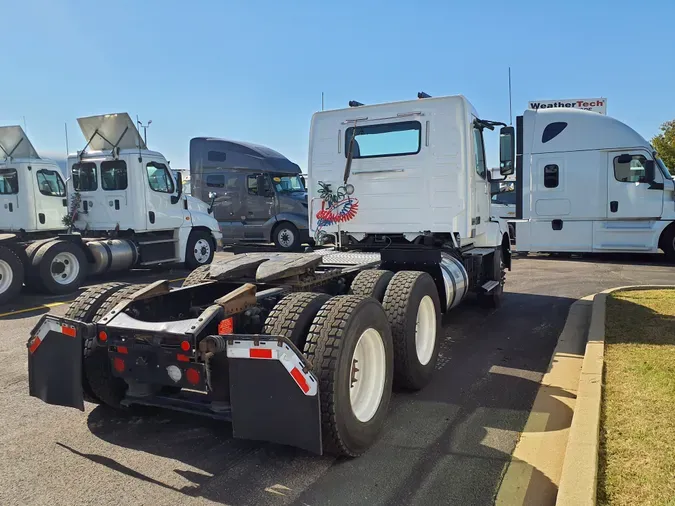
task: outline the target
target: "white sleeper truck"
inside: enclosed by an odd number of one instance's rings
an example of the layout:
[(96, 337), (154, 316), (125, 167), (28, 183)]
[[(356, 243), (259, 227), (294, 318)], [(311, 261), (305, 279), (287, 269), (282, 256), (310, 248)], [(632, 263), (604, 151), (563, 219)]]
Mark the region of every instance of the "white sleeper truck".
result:
[(208, 205), (181, 192), (181, 178), (174, 178), (167, 162), (160, 153), (148, 150), (127, 113), (78, 119), (89, 149), (68, 157), (68, 178), (65, 182), (56, 163), (40, 158), (21, 128), (17, 126), (0, 128), (0, 146), (4, 160), (0, 164), (0, 303), (10, 300), (21, 290), (23, 284), (47, 293), (60, 294), (75, 291), (87, 276), (145, 266), (182, 263), (191, 268), (210, 262), (221, 236), (217, 222), (210, 214)]
[[(303, 448), (312, 452), (356, 456), (367, 450), (381, 432), (394, 386), (419, 391), (433, 379), (441, 340), (441, 315), (457, 306), (469, 294), (475, 294), (489, 305), (499, 304), (510, 259), (508, 233), (489, 217), (490, 197), (482, 133), (498, 124), (481, 119), (466, 98), (454, 95), (315, 113), (311, 126), (307, 182), (310, 189), (311, 222), (318, 243), (333, 238), (334, 247), (300, 253), (254, 253), (235, 255), (195, 269), (179, 289), (170, 290), (166, 280), (143, 286), (112, 282), (86, 291), (72, 304), (64, 317), (44, 315), (27, 341), (30, 394), (52, 404), (84, 409), (84, 399), (125, 410), (140, 406), (164, 407), (231, 422), (234, 437), (269, 441)], [(501, 128), (501, 158), (504, 175), (514, 171), (515, 137), (512, 127)]]
[(626, 124), (607, 116), (585, 111), (565, 109), (550, 109), (539, 111), (527, 111), (517, 119), (516, 220), (516, 250), (547, 252), (630, 252), (657, 253), (660, 248), (671, 261), (675, 261), (675, 190), (673, 178), (650, 143)]

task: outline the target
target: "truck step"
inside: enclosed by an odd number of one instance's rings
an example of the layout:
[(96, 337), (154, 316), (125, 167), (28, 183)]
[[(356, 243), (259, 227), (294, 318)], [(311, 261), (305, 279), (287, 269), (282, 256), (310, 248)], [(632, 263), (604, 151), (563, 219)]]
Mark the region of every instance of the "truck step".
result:
[(499, 286), (500, 282), (495, 280), (491, 280), (483, 284), (482, 287), (483, 289), (486, 293), (491, 291), (498, 286)]
[(143, 262), (142, 262), (137, 265), (141, 266), (145, 266), (161, 264), (166, 263), (174, 263), (179, 261), (181, 259), (177, 258), (168, 258), (166, 259), (162, 259)]
[(141, 246), (148, 245), (164, 243), (174, 243), (178, 242), (178, 239), (157, 239), (159, 240), (154, 240), (140, 241), (139, 240), (137, 244)]

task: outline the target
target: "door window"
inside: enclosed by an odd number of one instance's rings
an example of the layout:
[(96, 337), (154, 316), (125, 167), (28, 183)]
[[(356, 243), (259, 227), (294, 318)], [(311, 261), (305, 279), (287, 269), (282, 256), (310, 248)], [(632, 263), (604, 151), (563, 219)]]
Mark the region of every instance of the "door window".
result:
[(557, 188), (559, 184), (559, 169), (558, 165), (554, 164), (549, 164), (544, 167), (544, 186), (547, 188)]
[(267, 177), (265, 177), (264, 193), (260, 193), (258, 188), (257, 179), (258, 175), (247, 175), (247, 189), (249, 194), (252, 195), (264, 196), (272, 194), (270, 183)]
[(485, 154), (483, 140), (482, 130), (474, 127), (474, 142), (475, 164), (477, 174), (482, 178), (485, 179), (486, 175), (486, 171)]
[(126, 190), (128, 186), (127, 168), (125, 160), (113, 160), (111, 161), (105, 161), (101, 163), (101, 182), (103, 190)]
[(165, 164), (154, 162), (149, 162), (146, 166), (149, 184), (151, 189), (156, 192), (167, 193), (174, 193), (174, 183), (169, 170)]
[(41, 169), (36, 172), (38, 188), (41, 194), (48, 196), (65, 197), (66, 193), (65, 186), (59, 173), (55, 170)]
[(98, 188), (97, 179), (96, 163), (91, 162), (82, 162), (74, 164), (72, 168), (73, 186), (76, 191), (94, 191)]
[(0, 194), (5, 195), (17, 194), (19, 189), (18, 182), (18, 177), (16, 169), (0, 169)]
[(617, 181), (630, 183), (641, 182), (645, 182), (645, 170), (646, 158), (641, 155), (633, 155), (629, 161), (620, 160), (621, 156), (614, 157), (614, 174)]

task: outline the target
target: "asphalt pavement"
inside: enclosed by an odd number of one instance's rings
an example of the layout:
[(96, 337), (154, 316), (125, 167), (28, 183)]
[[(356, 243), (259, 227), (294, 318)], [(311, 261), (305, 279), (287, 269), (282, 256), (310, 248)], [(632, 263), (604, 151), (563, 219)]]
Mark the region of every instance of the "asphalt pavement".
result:
[[(384, 432), (373, 448), (360, 458), (349, 460), (315, 456), (300, 450), (271, 444), (233, 440), (229, 424), (167, 411), (149, 416), (122, 416), (100, 406), (87, 404), (85, 412), (45, 404), (28, 396), (25, 341), (42, 313), (65, 314), (64, 300), (23, 297), (2, 313), (24, 309), (32, 310), (0, 317), (0, 468), (0, 504), (149, 504), (314, 505), (443, 504), (478, 505), (491, 504), (528, 415), (571, 304), (579, 298), (617, 285), (675, 283), (675, 267), (660, 263), (660, 256), (609, 256), (559, 260), (544, 256), (515, 258), (512, 272), (508, 273), (504, 303), (499, 309), (488, 311), (469, 301), (445, 316), (441, 355), (434, 381), (420, 393), (395, 393)], [(158, 278), (154, 273), (135, 274), (134, 282)], [(185, 275), (178, 271), (165, 276), (171, 280)]]

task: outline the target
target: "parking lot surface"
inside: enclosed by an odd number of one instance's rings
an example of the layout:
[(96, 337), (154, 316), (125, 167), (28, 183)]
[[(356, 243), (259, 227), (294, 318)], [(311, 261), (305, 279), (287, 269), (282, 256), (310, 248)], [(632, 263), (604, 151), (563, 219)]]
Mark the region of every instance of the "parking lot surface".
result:
[[(360, 458), (349, 460), (318, 457), (296, 449), (263, 443), (233, 440), (229, 424), (166, 411), (146, 416), (124, 416), (88, 403), (85, 412), (48, 405), (28, 396), (26, 340), (31, 329), (46, 310), (62, 316), (68, 305), (26, 296), (1, 313), (39, 306), (34, 310), (0, 317), (0, 410), (3, 429), (0, 433), (0, 504), (249, 504), (253, 505), (414, 504), (490, 504), (528, 415), (571, 304), (580, 297), (620, 285), (675, 283), (675, 267), (659, 264), (659, 257), (605, 257), (574, 260), (543, 257), (516, 258), (507, 279), (505, 301), (499, 309), (487, 311), (469, 301), (444, 317), (444, 336), (438, 370), (431, 384), (420, 393), (395, 393), (384, 432), (373, 448)], [(134, 281), (157, 279), (158, 275), (142, 273)], [(165, 277), (174, 280), (186, 274), (174, 271)]]

